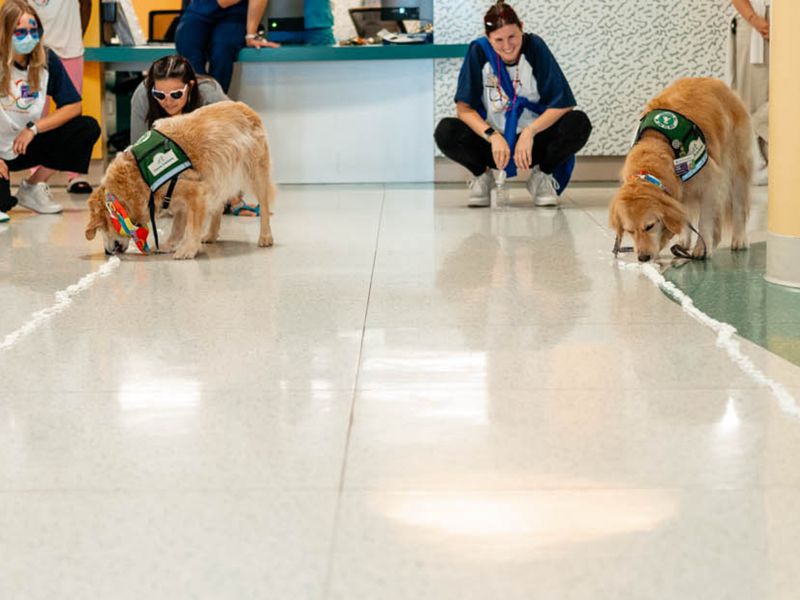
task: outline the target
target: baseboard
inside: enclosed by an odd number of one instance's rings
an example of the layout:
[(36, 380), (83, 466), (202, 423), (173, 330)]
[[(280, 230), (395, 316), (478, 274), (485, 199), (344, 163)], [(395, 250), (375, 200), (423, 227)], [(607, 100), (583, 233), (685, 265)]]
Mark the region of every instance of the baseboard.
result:
[[(585, 157), (581, 156), (577, 158), (575, 170), (572, 178), (572, 182), (617, 182), (625, 157), (620, 156), (590, 156)], [(447, 158), (441, 157), (435, 157), (434, 179), (436, 183), (462, 182), (471, 176), (466, 169)]]

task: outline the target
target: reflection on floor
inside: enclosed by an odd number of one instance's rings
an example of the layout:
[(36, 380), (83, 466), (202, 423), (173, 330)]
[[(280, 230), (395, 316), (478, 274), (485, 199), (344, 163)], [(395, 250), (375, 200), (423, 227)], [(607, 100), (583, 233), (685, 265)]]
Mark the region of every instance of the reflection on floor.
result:
[[(800, 583), (795, 551), (800, 534), (800, 422), (717, 348), (715, 334), (689, 318), (641, 274), (620, 267), (611, 257), (612, 237), (606, 226), (611, 187), (572, 187), (560, 209), (535, 209), (517, 187), (510, 210), (466, 209), (463, 186), (283, 186), (274, 212), (275, 247), (257, 249), (257, 220), (225, 216), (220, 241), (191, 262), (140, 256), (132, 249), (110, 273), (76, 295), (63, 311), (29, 329), (34, 314), (59, 302), (55, 295), (106, 263), (100, 241), (85, 241), (85, 200), (61, 197), (68, 209), (62, 216), (37, 216), (15, 209), (10, 224), (0, 226), (0, 337), (23, 333), (0, 357), (0, 597), (12, 599), (339, 599), (722, 598), (795, 599)], [(761, 371), (800, 399), (800, 368), (744, 339), (741, 348)], [(765, 197), (760, 190), (751, 224), (754, 241), (763, 240)], [(709, 264), (756, 260), (755, 251), (734, 258), (721, 251)], [(762, 329), (772, 336), (771, 299), (766, 296)], [(690, 294), (703, 266), (681, 273)]]

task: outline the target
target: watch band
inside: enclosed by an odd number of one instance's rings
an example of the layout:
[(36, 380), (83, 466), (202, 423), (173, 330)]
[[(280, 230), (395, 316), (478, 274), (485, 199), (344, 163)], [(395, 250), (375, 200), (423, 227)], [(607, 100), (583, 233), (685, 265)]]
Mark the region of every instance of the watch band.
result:
[(493, 133), (495, 133), (495, 129), (494, 128), (490, 126), (483, 132), (484, 138), (488, 141)]

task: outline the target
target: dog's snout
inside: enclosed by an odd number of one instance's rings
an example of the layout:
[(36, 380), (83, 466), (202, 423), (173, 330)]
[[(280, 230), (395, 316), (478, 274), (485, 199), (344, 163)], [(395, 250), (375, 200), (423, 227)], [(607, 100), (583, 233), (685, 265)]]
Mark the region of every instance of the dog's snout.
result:
[(111, 256), (115, 253), (108, 250), (109, 249), (104, 249), (105, 254), (108, 256)]
[(638, 257), (639, 262), (646, 262), (650, 261), (651, 257), (651, 255), (647, 254), (639, 254)]
[(110, 254), (115, 254), (120, 253), (124, 251), (123, 245), (118, 241), (114, 241), (113, 246), (113, 252)]

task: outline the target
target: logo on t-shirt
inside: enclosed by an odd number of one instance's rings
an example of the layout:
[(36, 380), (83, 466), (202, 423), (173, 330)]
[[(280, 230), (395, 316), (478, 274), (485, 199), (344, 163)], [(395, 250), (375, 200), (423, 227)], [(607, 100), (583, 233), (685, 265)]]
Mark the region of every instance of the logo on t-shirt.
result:
[(27, 111), (32, 107), (40, 96), (40, 92), (36, 92), (32, 91), (28, 83), (22, 79), (18, 79), (13, 82), (12, 89), (12, 93), (2, 99), (3, 106), (10, 109), (15, 109), (22, 112)]
[(33, 5), (36, 7), (44, 7), (49, 5), (50, 4), (50, 0), (33, 0)]

